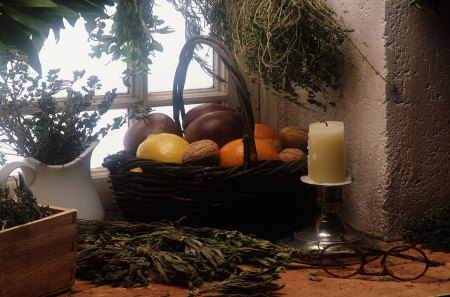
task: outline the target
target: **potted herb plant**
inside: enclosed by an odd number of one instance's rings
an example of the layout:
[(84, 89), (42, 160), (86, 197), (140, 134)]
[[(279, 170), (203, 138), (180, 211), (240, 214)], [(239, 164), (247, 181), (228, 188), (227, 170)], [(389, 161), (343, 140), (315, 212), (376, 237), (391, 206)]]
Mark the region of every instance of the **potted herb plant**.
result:
[[(29, 67), (20, 53), (9, 50), (0, 54), (0, 158), (5, 162), (5, 154), (12, 153), (24, 157), (22, 161), (8, 163), (0, 171), (0, 183), (5, 181), (14, 169), (21, 168), (24, 175), (26, 185), (30, 188), (40, 203), (78, 209), (80, 217), (86, 219), (103, 219), (104, 210), (90, 176), (90, 156), (100, 137), (106, 135), (109, 130), (118, 128), (125, 123), (124, 117), (119, 117), (105, 127), (98, 128), (97, 124), (101, 117), (110, 107), (116, 97), (115, 90), (106, 93), (95, 111), (86, 112), (95, 100), (95, 91), (101, 86), (98, 77), (90, 76), (81, 91), (73, 90), (73, 84), (83, 78), (84, 71), (74, 71), (74, 79), (69, 81), (60, 79), (57, 70), (50, 70), (45, 79), (31, 76)], [(66, 92), (66, 98), (62, 101), (56, 100), (56, 95)]]

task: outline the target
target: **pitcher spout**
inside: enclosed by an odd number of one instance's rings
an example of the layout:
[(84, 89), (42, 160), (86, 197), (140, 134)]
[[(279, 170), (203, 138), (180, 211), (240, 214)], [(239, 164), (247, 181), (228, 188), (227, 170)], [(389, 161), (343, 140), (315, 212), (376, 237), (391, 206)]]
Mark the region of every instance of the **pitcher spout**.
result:
[(63, 166), (67, 167), (75, 165), (73, 164), (81, 163), (85, 169), (89, 170), (90, 172), (90, 167), (91, 157), (94, 150), (99, 143), (101, 141), (97, 140), (96, 140), (79, 156), (77, 158)]

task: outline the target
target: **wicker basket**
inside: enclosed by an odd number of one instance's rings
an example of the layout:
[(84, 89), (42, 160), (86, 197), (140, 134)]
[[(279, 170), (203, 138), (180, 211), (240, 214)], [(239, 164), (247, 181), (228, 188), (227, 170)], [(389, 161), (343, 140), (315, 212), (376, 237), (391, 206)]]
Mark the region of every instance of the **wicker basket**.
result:
[[(130, 221), (157, 221), (166, 220), (175, 221), (182, 217), (187, 217), (182, 223), (193, 226), (207, 226), (228, 229), (237, 229), (243, 232), (250, 233), (269, 239), (277, 239), (310, 222), (316, 211), (311, 189), (299, 180), (306, 172), (306, 159), (291, 162), (271, 161), (257, 161), (256, 149), (253, 137), (254, 121), (249, 94), (244, 80), (230, 51), (220, 42), (208, 36), (198, 36), (189, 40), (183, 47), (174, 80), (173, 100), (175, 121), (181, 127), (179, 118), (184, 116), (183, 90), (188, 66), (193, 56), (194, 49), (197, 44), (206, 44), (212, 47), (222, 59), (237, 87), (244, 123), (244, 164), (238, 167), (205, 167), (162, 162), (139, 158), (120, 152), (104, 159), (103, 166), (109, 169), (109, 177), (117, 204), (125, 218)], [(136, 167), (142, 168), (143, 173), (129, 172)]]

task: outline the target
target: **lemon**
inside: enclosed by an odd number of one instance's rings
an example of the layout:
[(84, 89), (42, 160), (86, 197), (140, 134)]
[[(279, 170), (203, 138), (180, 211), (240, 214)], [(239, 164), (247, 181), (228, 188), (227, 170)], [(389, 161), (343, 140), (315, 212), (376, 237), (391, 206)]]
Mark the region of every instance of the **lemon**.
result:
[(189, 143), (183, 138), (174, 134), (166, 133), (162, 133), (158, 134), (152, 134), (147, 137), (138, 147), (136, 155), (138, 158), (151, 159), (164, 162), (181, 163), (182, 161), (182, 156), (183, 152)]

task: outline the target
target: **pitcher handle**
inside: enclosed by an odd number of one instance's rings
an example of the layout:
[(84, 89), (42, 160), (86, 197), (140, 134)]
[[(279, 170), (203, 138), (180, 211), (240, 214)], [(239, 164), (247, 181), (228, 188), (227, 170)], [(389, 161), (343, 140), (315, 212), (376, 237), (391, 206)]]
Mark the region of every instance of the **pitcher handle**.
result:
[(7, 185), (8, 178), (12, 171), (13, 171), (18, 168), (20, 168), (24, 174), (25, 182), (25, 183), (28, 187), (31, 186), (34, 181), (36, 176), (36, 172), (34, 168), (31, 166), (21, 161), (17, 161), (9, 163), (8, 163), (3, 166), (0, 170), (0, 186), (4, 187), (8, 186)]

